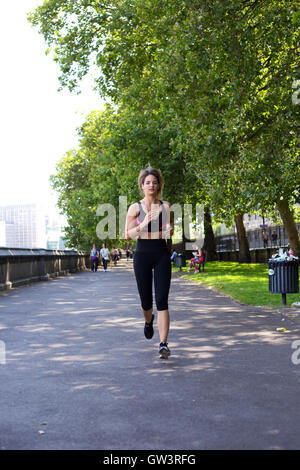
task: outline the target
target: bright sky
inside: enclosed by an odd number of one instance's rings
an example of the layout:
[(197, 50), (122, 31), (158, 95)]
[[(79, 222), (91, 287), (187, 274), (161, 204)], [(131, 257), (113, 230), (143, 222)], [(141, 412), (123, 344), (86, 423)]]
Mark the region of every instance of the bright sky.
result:
[(54, 173), (56, 164), (69, 149), (76, 147), (77, 143), (76, 129), (84, 120), (85, 115), (92, 110), (102, 108), (103, 102), (93, 90), (92, 81), (86, 82), (80, 95), (71, 94), (68, 90), (58, 92), (59, 83), (58, 81), (59, 69), (50, 56), (45, 55), (46, 45), (37, 30), (32, 28), (26, 17), (27, 12), (31, 11), (44, 0), (15, 0), (1, 3), (0, 19), (1, 68), (0, 83), (0, 135), (1, 139), (0, 148), (0, 205), (39, 202), (53, 210), (57, 197), (50, 187), (49, 176)]

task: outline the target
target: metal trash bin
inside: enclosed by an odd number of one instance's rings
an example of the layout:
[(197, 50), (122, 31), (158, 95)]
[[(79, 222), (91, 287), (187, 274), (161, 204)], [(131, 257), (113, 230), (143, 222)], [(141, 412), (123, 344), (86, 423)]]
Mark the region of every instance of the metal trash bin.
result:
[(268, 260), (269, 274), (269, 293), (278, 293), (282, 294), (282, 301), (285, 306), (286, 304), (286, 293), (299, 293), (299, 264), (298, 259), (293, 259), (289, 260), (287, 259), (273, 258)]
[(174, 260), (174, 267), (178, 267), (181, 271), (181, 268), (186, 266), (186, 261), (185, 257), (181, 254), (177, 254)]

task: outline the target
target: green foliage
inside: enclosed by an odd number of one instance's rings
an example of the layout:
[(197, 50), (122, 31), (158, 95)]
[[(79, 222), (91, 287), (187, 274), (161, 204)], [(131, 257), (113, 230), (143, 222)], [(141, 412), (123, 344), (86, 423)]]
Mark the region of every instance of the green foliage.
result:
[[(234, 262), (225, 262), (209, 262), (205, 264), (205, 269), (204, 273), (187, 273), (185, 268), (182, 269), (183, 276), (194, 282), (198, 282), (214, 289), (221, 293), (229, 296), (241, 303), (250, 305), (263, 306), (278, 307), (282, 306), (282, 294), (269, 294), (268, 277), (268, 266), (265, 264), (257, 264), (253, 263), (249, 264), (244, 263), (242, 264)], [(287, 294), (287, 305), (291, 305), (293, 302), (298, 301), (299, 294)], [(178, 268), (173, 268), (174, 272), (178, 271)]]
[[(131, 112), (125, 108), (116, 110), (111, 106), (107, 106), (105, 111), (91, 113), (78, 131), (79, 137), (79, 149), (70, 151), (58, 164), (56, 173), (51, 179), (53, 188), (59, 193), (59, 207), (67, 215), (69, 227), (65, 228), (69, 244), (86, 249), (94, 240), (99, 217), (95, 215), (99, 204), (108, 203), (112, 204), (116, 210), (117, 222), (119, 228), (119, 196), (126, 196), (128, 205), (142, 198), (137, 183), (138, 175), (141, 169), (149, 165), (157, 167), (162, 171), (165, 181), (164, 200), (171, 202), (185, 202), (180, 200), (185, 194), (184, 180), (182, 176), (184, 172), (184, 162), (173, 155), (169, 146), (170, 141), (175, 131), (157, 116), (148, 115), (144, 112), (139, 114)], [(115, 245), (116, 241), (107, 240), (107, 245)], [(124, 239), (117, 242), (124, 244)]]
[[(211, 206), (216, 221), (225, 220), (229, 225), (236, 214), (257, 211), (272, 216), (279, 201), (284, 200), (291, 206), (300, 201), (299, 129), (300, 105), (292, 102), (293, 83), (300, 78), (299, 59), (299, 14), (294, 1), (272, 0), (204, 0), (171, 0), (167, 2), (156, 0), (46, 0), (29, 17), (32, 24), (38, 27), (61, 70), (60, 84), (72, 90), (79, 89), (81, 77), (92, 72), (100, 93), (115, 103), (102, 115), (89, 116), (83, 130), (78, 152), (71, 152), (74, 163), (74, 174), (80, 170), (80, 153), (87, 161), (81, 177), (93, 166), (94, 177), (89, 177), (73, 196), (77, 205), (84, 204), (94, 210), (99, 199), (116, 202), (118, 195), (126, 193), (130, 202), (137, 198), (136, 179), (139, 170), (149, 162), (162, 170), (166, 179), (165, 199), (175, 202), (203, 202)], [(66, 210), (74, 210), (61, 197), (61, 205)], [(86, 214), (80, 219), (90, 226), (90, 220)], [(57, 180), (56, 189), (61, 189)]]

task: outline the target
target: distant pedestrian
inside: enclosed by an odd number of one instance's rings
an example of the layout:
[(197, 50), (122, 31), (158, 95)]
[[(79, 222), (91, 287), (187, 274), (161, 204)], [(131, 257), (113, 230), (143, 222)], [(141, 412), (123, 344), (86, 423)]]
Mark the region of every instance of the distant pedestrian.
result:
[(117, 248), (114, 248), (112, 251), (112, 258), (114, 262), (115, 267), (117, 264), (118, 259), (119, 261), (119, 252)]
[(172, 251), (171, 258), (170, 256), (171, 261), (174, 261), (177, 255), (177, 251), (176, 253), (175, 249), (170, 250)]
[(93, 244), (93, 247), (90, 252), (91, 266), (91, 270), (92, 272), (96, 272), (98, 268), (99, 262), (99, 253), (98, 249), (97, 249), (95, 244)]
[(271, 246), (277, 247), (277, 240), (278, 238), (276, 230), (274, 229), (271, 235)]
[(199, 272), (201, 272), (201, 265), (202, 267), (202, 272), (204, 272), (205, 256), (204, 250), (201, 248), (200, 247), (199, 254)]
[(105, 243), (103, 243), (101, 248), (100, 253), (102, 259), (104, 271), (105, 273), (107, 270), (107, 264), (109, 260), (109, 251), (107, 247), (106, 249)]
[(262, 233), (262, 237), (264, 248), (267, 248), (268, 244), (268, 235), (265, 229), (264, 231), (263, 229)]

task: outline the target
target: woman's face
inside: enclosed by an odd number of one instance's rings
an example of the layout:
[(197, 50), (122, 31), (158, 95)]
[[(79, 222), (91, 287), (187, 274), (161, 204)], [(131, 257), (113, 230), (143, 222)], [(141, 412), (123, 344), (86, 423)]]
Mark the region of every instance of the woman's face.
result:
[(144, 183), (142, 184), (142, 188), (144, 192), (145, 196), (150, 195), (156, 195), (159, 189), (159, 186), (158, 181), (156, 177), (152, 175), (148, 175), (144, 180)]

